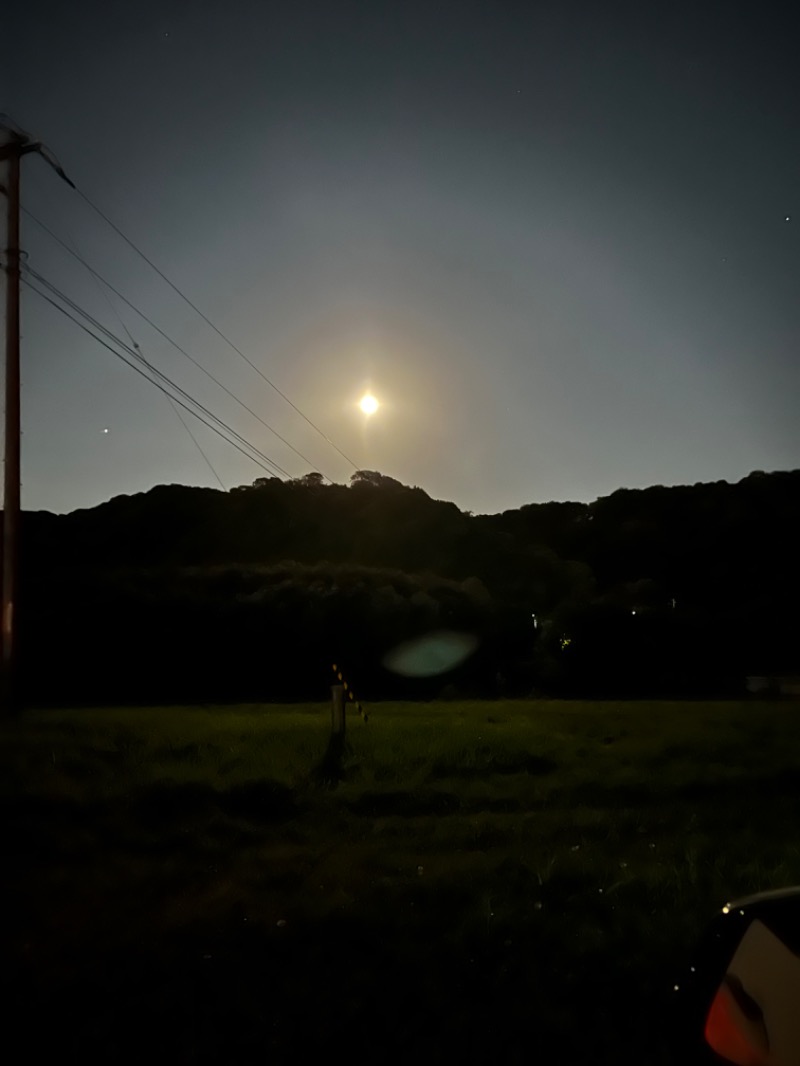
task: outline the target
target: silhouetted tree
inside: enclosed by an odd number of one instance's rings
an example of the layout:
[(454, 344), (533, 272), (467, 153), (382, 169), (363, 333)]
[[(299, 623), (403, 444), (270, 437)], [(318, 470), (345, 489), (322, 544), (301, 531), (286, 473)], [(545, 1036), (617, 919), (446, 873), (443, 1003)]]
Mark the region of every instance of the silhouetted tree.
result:
[(325, 690), (332, 650), (355, 663), (374, 693), (418, 694), (379, 666), (388, 645), (438, 626), (465, 629), (479, 637), (480, 646), (460, 681), (474, 692), (490, 693), (493, 678), (502, 673), (507, 690), (592, 695), (729, 693), (746, 673), (798, 671), (800, 563), (795, 541), (800, 519), (800, 471), (751, 475), (739, 482), (617, 491), (592, 503), (534, 504), (498, 515), (474, 517), (375, 471), (358, 471), (349, 486), (329, 484), (315, 471), (291, 482), (267, 477), (228, 492), (168, 485), (65, 515), (23, 514), (20, 641), (29, 691), (47, 699), (119, 699), (306, 698)]

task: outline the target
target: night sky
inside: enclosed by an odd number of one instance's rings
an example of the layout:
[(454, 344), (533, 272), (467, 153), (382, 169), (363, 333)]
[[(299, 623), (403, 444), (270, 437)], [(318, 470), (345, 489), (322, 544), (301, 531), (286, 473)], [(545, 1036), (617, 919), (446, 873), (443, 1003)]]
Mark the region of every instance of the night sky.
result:
[[(800, 70), (797, 21), (784, 4), (411, 2), (77, 2), (26, 1), (3, 16), (0, 108), (53, 151), (71, 178), (357, 466), (381, 471), (475, 512), (493, 512), (535, 501), (595, 498), (619, 488), (740, 478), (752, 471), (796, 468), (800, 441)], [(218, 484), (166, 398), (30, 292), (23, 290), (23, 508), (68, 511), (163, 483)], [(22, 243), (31, 266), (120, 335), (119, 313), (144, 355), (296, 477), (314, 469), (345, 483), (353, 468), (198, 318), (40, 158), (23, 161), (23, 203), (309, 459), (304, 462), (208, 380), (24, 217)], [(195, 422), (191, 428), (226, 487), (250, 483), (265, 472)], [(369, 388), (383, 405), (368, 421), (355, 405)]]

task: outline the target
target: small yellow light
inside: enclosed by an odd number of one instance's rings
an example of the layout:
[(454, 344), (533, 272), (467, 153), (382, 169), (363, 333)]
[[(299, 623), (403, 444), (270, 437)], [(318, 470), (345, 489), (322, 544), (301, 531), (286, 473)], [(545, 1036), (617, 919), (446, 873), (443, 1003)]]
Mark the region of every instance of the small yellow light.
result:
[(373, 414), (378, 410), (379, 404), (378, 400), (372, 395), (368, 393), (363, 396), (359, 403), (359, 407), (364, 414), (369, 416)]

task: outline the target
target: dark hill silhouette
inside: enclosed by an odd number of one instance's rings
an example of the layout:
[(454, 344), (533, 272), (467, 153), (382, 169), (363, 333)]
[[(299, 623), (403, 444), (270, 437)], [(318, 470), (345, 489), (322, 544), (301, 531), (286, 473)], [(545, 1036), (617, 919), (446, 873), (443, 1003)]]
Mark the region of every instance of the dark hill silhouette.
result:
[[(262, 479), (229, 492), (171, 484), (61, 516), (37, 511), (23, 515), (21, 627), (28, 690), (43, 699), (300, 698), (324, 694), (326, 662), (333, 653), (350, 658), (375, 696), (409, 690), (375, 666), (391, 643), (435, 626), (468, 628), (480, 636), (480, 650), (454, 679), (467, 691), (543, 691), (596, 695), (732, 693), (740, 690), (746, 673), (798, 672), (800, 567), (795, 545), (800, 516), (800, 472), (754, 473), (742, 481), (618, 491), (597, 501), (532, 504), (496, 515), (474, 516), (375, 471), (360, 471), (347, 486), (326, 484), (316, 473), (294, 481)], [(413, 690), (429, 695), (439, 682)]]
[(530, 504), (515, 511), (476, 519), (490, 529), (506, 531), (520, 541), (544, 543), (560, 555), (577, 558), (589, 565), (602, 589), (647, 578), (657, 581), (666, 595), (695, 603), (736, 603), (744, 597), (762, 596), (766, 578), (797, 589), (798, 557), (794, 544), (800, 518), (800, 471), (767, 474), (757, 471), (735, 484), (724, 482), (618, 491), (591, 504), (567, 503)]

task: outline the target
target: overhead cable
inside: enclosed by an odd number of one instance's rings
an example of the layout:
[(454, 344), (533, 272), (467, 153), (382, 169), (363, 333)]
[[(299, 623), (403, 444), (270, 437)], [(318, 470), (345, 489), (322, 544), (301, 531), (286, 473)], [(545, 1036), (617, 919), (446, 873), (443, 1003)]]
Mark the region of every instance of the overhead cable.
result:
[[(208, 455), (181, 414), (172, 396), (165, 396), (171, 409), (180, 423), (222, 490), (227, 491), (226, 487)], [(108, 292), (94, 272), (90, 271), (87, 265), (87, 271), (97, 289), (102, 296), (128, 338), (132, 347), (140, 353), (141, 349)], [(70, 242), (76, 253), (79, 254), (74, 240), (70, 235)]]
[(225, 343), (238, 355), (299, 415), (357, 471), (357, 465), (282, 391), (233, 342), (215, 324), (133, 241), (80, 189), (76, 187), (76, 192), (128, 245), (136, 254), (140, 256), (185, 303), (194, 310)]
[[(314, 464), (262, 417), (242, 400), (209, 371), (193, 356), (180, 345), (149, 317), (128, 299), (81, 255), (29, 210), (23, 207), (24, 213), (83, 266), (97, 280), (120, 299), (174, 348), (185, 357), (238, 404), (313, 469)], [(326, 480), (332, 483), (332, 479), (323, 474)]]
[[(130, 348), (122, 341), (80, 309), (74, 314), (55, 299), (32, 283), (26, 275), (22, 277), (24, 284), (118, 358), (134, 370), (185, 410), (211, 429), (219, 436), (266, 472), (274, 476), (276, 471), (291, 479), (291, 475), (239, 434), (146, 360), (139, 352)], [(94, 324), (97, 329), (109, 337), (136, 361), (129, 359), (80, 320), (78, 313)], [(160, 378), (186, 398), (187, 402), (172, 394), (167, 387), (142, 369), (142, 365)], [(49, 288), (56, 289), (39, 276), (37, 280)], [(70, 305), (72, 301), (55, 290), (59, 297)], [(34, 272), (29, 269), (24, 272), (35, 277)], [(197, 410), (204, 412), (209, 418), (204, 417)], [(198, 410), (193, 409), (189, 404), (194, 404)]]

